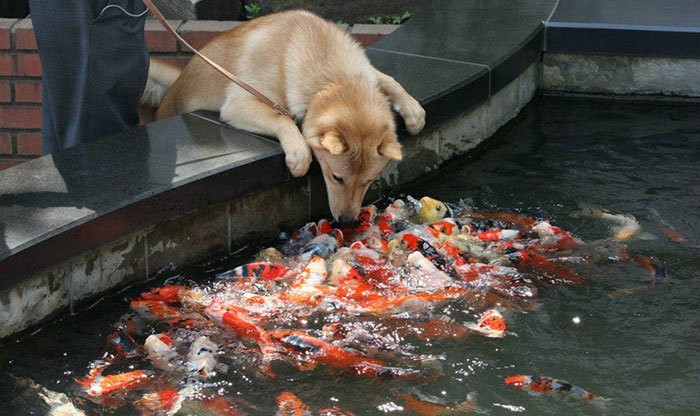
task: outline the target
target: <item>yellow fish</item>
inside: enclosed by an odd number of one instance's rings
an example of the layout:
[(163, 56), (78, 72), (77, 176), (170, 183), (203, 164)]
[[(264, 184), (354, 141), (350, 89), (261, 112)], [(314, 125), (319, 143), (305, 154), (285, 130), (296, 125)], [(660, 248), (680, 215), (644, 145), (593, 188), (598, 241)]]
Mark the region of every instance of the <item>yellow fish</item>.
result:
[(421, 222), (429, 224), (433, 224), (432, 223), (442, 219), (447, 215), (447, 206), (442, 202), (426, 196), (420, 199), (420, 204), (419, 217)]

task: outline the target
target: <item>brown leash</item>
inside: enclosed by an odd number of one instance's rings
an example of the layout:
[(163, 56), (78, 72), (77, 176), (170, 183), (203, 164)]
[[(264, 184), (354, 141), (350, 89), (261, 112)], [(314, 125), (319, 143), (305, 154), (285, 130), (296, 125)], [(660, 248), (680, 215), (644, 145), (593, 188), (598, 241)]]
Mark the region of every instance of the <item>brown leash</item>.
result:
[(193, 47), (179, 35), (167, 21), (151, 0), (142, 0), (145, 4), (164, 27), (182, 44), (188, 49), (197, 55), (215, 69), (245, 90), (276, 111), (281, 114), (295, 120), (295, 115), (281, 105), (275, 102), (256, 89), (225, 69)]

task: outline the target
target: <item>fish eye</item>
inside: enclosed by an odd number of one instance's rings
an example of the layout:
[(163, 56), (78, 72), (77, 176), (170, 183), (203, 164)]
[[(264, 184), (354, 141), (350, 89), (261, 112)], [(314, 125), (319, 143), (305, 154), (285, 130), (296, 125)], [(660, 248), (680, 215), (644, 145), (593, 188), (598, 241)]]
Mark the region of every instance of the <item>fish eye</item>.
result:
[(344, 179), (334, 174), (332, 174), (333, 179), (339, 184), (342, 185), (344, 185)]
[(442, 209), (442, 205), (437, 205), (436, 208), (437, 211), (441, 211)]

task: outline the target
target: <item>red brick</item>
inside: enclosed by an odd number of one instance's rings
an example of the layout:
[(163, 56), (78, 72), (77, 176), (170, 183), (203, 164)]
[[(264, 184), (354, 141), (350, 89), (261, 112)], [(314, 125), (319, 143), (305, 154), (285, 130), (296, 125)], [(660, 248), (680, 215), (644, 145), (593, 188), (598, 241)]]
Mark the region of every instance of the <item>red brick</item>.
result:
[(37, 45), (36, 40), (31, 19), (22, 19), (14, 26), (13, 31), (15, 35), (15, 48), (18, 50), (37, 50)]
[(41, 76), (42, 73), (40, 60), (38, 54), (18, 54), (16, 57), (16, 75), (21, 76)]
[(15, 71), (15, 64), (14, 55), (7, 53), (0, 53), (0, 75), (14, 75)]
[(0, 170), (3, 170), (17, 165), (22, 163), (26, 161), (28, 159), (0, 159)]
[(369, 46), (391, 33), (399, 27), (399, 25), (388, 25), (355, 24), (349, 33), (365, 47)]
[(0, 127), (7, 128), (32, 129), (41, 129), (41, 107), (37, 106), (28, 107), (0, 106)]
[(41, 133), (37, 132), (38, 133), (17, 133), (17, 154), (21, 156), (40, 156), (41, 152), (42, 144)]
[[(154, 19), (148, 19), (145, 24), (145, 37), (148, 48), (150, 51), (161, 52), (177, 52), (177, 40), (171, 33), (166, 30), (160, 22)], [(183, 22), (178, 20), (168, 20), (168, 22), (176, 31)]]
[(16, 19), (0, 18), (0, 50), (7, 50), (11, 49), (11, 28), (17, 21)]
[[(189, 43), (194, 47), (198, 49), (202, 47), (212, 39), (217, 36), (241, 24), (243, 22), (233, 21), (189, 21), (182, 24), (178, 30), (178, 33)], [(182, 46), (179, 48), (184, 51), (186, 48)]]
[(8, 80), (0, 80), (0, 103), (8, 103), (12, 101), (11, 88), (10, 81)]
[(13, 155), (12, 135), (9, 133), (0, 133), (0, 154), (7, 155)]
[(15, 102), (20, 103), (42, 103), (42, 95), (41, 82), (40, 80), (26, 79), (18, 79), (14, 81), (15, 85)]

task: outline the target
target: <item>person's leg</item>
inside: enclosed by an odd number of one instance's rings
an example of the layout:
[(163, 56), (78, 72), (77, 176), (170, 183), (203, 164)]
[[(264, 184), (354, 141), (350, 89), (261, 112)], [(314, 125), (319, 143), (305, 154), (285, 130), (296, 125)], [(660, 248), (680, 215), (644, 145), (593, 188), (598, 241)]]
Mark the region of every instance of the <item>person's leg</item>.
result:
[(95, 0), (91, 1), (71, 0), (30, 0), (31, 15), (41, 60), (43, 97), (42, 116), (42, 152), (46, 154), (107, 135), (116, 133), (138, 124), (137, 105), (147, 78), (148, 56), (143, 33), (144, 17), (129, 16), (141, 14), (146, 8), (140, 0)]

